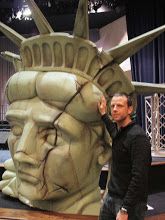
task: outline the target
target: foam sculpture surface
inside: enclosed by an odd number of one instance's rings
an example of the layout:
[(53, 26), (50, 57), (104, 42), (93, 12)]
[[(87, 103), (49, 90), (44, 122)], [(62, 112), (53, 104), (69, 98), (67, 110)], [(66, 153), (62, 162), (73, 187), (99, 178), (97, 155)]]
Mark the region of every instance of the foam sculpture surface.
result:
[(0, 183), (0, 187), (3, 193), (18, 199), (27, 205), (45, 210), (67, 213), (98, 215), (100, 204), (100, 193), (98, 185), (101, 168), (111, 157), (110, 141), (97, 110), (97, 103), (102, 95), (104, 94), (109, 102), (111, 96), (116, 92), (124, 92), (133, 96), (140, 91), (140, 93), (155, 92), (165, 92), (165, 85), (149, 85), (129, 81), (119, 66), (119, 64), (151, 41), (165, 30), (165, 25), (133, 39), (108, 51), (100, 51), (95, 44), (89, 41), (88, 14), (88, 0), (80, 0), (75, 21), (73, 35), (54, 32), (50, 25), (33, 0), (28, 0), (27, 2), (32, 12), (32, 15), (40, 34), (27, 39), (22, 36), (4, 24), (0, 22), (0, 30), (20, 48), (20, 56), (7, 51), (3, 52), (2, 56), (9, 61), (13, 62), (16, 72), (8, 81), (6, 88), (6, 95), (9, 103), (9, 107), (6, 116), (11, 126), (11, 133), (8, 139), (8, 143), (11, 154), (11, 159), (5, 162), (5, 166), (6, 170)]

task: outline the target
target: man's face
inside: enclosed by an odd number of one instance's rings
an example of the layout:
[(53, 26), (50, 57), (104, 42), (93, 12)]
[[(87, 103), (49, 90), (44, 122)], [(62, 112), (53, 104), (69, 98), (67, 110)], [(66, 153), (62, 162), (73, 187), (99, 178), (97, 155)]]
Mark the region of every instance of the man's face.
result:
[(15, 165), (18, 184), (18, 192), (21, 196), (31, 199), (29, 200), (52, 199), (62, 198), (70, 194), (80, 191), (85, 184), (89, 184), (95, 179), (98, 174), (96, 169), (97, 159), (94, 146), (98, 140), (96, 129), (95, 131), (84, 123), (77, 120), (70, 115), (50, 105), (43, 102), (37, 97), (28, 100), (16, 101), (11, 104), (7, 112), (6, 117), (11, 125), (11, 133), (8, 140), (9, 147)]
[(111, 113), (113, 120), (117, 123), (121, 125), (124, 125), (125, 122), (129, 120), (130, 120), (130, 113), (131, 115), (133, 108), (132, 110), (132, 106), (128, 106), (127, 97), (125, 96), (114, 96), (111, 101)]

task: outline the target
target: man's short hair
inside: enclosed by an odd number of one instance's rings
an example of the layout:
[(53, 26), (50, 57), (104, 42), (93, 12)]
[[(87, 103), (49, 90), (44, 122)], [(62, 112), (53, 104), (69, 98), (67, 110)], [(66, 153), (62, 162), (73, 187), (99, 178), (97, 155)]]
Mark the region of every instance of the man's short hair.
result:
[(127, 102), (128, 106), (133, 106), (133, 101), (131, 95), (129, 95), (123, 92), (124, 93), (116, 93), (111, 97), (113, 98), (114, 97), (123, 96), (127, 98)]

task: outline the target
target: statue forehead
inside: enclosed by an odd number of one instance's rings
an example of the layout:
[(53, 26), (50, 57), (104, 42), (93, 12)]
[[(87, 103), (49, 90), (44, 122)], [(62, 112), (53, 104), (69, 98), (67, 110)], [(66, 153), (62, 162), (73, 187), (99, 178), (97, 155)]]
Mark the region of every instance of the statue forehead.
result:
[(85, 86), (87, 91), (85, 96), (88, 96), (88, 92), (90, 96), (94, 96), (97, 94), (101, 94), (101, 91), (92, 83), (87, 79), (72, 73), (60, 72), (47, 72), (27, 71), (23, 71), (17, 73), (12, 76), (8, 82), (6, 89), (7, 98), (11, 103), (15, 101), (28, 99), (33, 98), (36, 96), (40, 97), (43, 101), (59, 101), (67, 103), (72, 97), (80, 93)]
[[(85, 122), (89, 122), (98, 121), (100, 117), (97, 110), (97, 103), (100, 99), (103, 93), (90, 81), (81, 77), (70, 73), (60, 72), (34, 72), (29, 71), (29, 72), (23, 71), (25, 72), (19, 72), (13, 75), (9, 81), (6, 91), (7, 96), (10, 103), (19, 102), (17, 101), (25, 100), (19, 104), (15, 104), (13, 105), (19, 107), (23, 105), (26, 106), (23, 108), (30, 108), (30, 102), (36, 110), (39, 109), (39, 105), (43, 106), (43, 103), (52, 107), (53, 108), (67, 113), (76, 119)], [(43, 102), (37, 102), (31, 101), (37, 96)]]

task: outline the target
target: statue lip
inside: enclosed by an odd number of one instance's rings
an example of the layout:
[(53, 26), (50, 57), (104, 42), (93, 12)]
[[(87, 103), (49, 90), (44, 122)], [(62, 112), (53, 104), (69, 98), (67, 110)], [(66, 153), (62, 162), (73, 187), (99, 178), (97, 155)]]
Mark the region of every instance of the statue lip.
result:
[[(18, 174), (17, 172), (18, 178), (22, 181), (28, 182), (31, 183), (36, 184), (41, 181), (40, 180), (39, 178), (34, 176), (31, 174), (27, 172), (25, 172), (21, 170), (18, 169)], [(32, 170), (31, 173), (33, 173)]]

